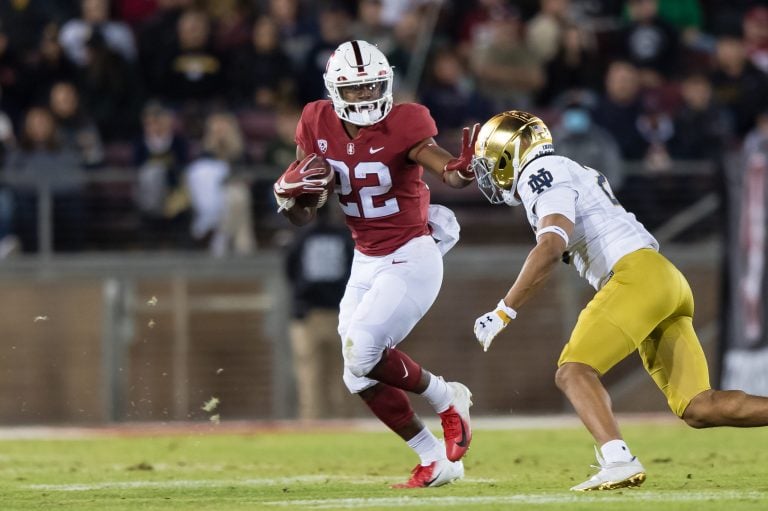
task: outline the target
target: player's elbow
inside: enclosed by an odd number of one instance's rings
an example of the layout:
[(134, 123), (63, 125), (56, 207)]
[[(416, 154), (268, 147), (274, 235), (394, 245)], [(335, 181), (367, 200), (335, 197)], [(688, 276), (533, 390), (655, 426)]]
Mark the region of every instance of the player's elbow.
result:
[(565, 244), (561, 238), (554, 234), (547, 233), (539, 238), (535, 249), (539, 257), (548, 264), (554, 265), (561, 260), (563, 252), (565, 251)]

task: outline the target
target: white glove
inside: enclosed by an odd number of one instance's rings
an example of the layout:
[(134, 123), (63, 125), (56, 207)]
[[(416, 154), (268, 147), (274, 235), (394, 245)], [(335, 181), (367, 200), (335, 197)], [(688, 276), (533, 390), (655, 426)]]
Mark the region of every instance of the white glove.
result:
[(502, 298), (494, 310), (482, 315), (475, 321), (474, 332), (477, 339), (483, 347), (484, 351), (487, 351), (492, 341), (507, 325), (513, 319), (515, 319), (517, 314), (515, 310), (507, 306)]

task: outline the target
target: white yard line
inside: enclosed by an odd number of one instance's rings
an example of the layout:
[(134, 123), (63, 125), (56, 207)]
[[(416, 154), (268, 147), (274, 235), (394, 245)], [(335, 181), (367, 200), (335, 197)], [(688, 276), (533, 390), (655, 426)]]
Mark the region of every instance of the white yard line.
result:
[[(768, 492), (724, 490), (694, 491), (684, 490), (656, 491), (643, 489), (619, 492), (577, 493), (568, 492), (548, 493), (536, 493), (489, 496), (434, 496), (423, 493), (411, 496), (364, 498), (281, 500), (266, 501), (262, 503), (276, 508), (287, 507), (295, 509), (314, 509), (376, 507), (396, 507), (415, 508), (427, 506), (456, 507), (469, 505), (512, 504), (542, 505), (549, 504), (638, 502), (685, 502), (753, 500), (768, 503)], [(355, 477), (348, 476), (301, 475), (293, 477), (256, 478), (237, 480), (181, 480), (159, 481), (117, 481), (83, 484), (37, 484), (23, 485), (26, 489), (38, 491), (82, 492), (118, 490), (166, 489), (203, 489), (233, 487), (258, 487), (297, 484), (318, 485), (331, 481), (352, 484), (380, 484), (396, 480), (395, 476)], [(486, 484), (496, 482), (492, 479), (466, 478), (466, 482)]]
[[(253, 478), (237, 480), (224, 479), (196, 480), (140, 481), (108, 481), (96, 483), (66, 484), (34, 484), (24, 485), (23, 488), (34, 490), (70, 492), (82, 492), (121, 489), (171, 489), (176, 488), (197, 489), (227, 487), (250, 487), (271, 486), (293, 484), (325, 484), (330, 481), (351, 484), (369, 484), (394, 482), (398, 480), (397, 476), (355, 476), (329, 475), (298, 475), (300, 476), (269, 478)], [(465, 478), (461, 481), (473, 483), (487, 484), (497, 482), (496, 480), (479, 478)]]
[[(723, 503), (748, 500), (768, 503), (768, 492), (724, 490), (694, 491), (682, 490), (658, 491), (638, 489), (619, 492), (575, 493), (571, 492), (539, 493), (487, 496), (432, 496), (422, 492), (409, 496), (401, 496), (370, 498), (344, 498), (281, 500), (264, 501), (259, 504), (277, 509), (358, 509), (366, 507), (403, 508), (419, 508), (429, 506), (443, 508), (460, 508), (472, 505), (522, 505), (529, 506), (579, 504), (590, 503), (607, 505), (629, 502), (657, 503), (662, 506), (666, 503), (718, 501)], [(85, 492), (119, 490), (174, 489), (203, 489), (233, 487), (258, 487), (297, 484), (320, 485), (330, 481), (352, 484), (381, 484), (394, 480), (387, 476), (365, 477), (302, 475), (293, 477), (275, 478), (258, 478), (239, 480), (183, 480), (161, 481), (119, 481), (83, 484), (31, 484), (23, 487), (35, 491)], [(467, 478), (467, 482), (492, 483), (491, 479)]]
[(446, 507), (458, 507), (470, 505), (513, 504), (539, 505), (589, 503), (650, 502), (648, 503), (753, 500), (768, 502), (768, 493), (734, 491), (730, 490), (697, 492), (687, 491), (657, 491), (636, 490), (614, 493), (585, 494), (569, 493), (543, 494), (525, 494), (501, 496), (470, 496), (464, 497), (456, 496), (430, 497), (424, 496), (408, 497), (358, 498), (267, 501), (262, 504), (280, 507), (315, 509), (338, 509), (342, 508), (357, 509), (364, 507), (382, 507), (401, 508), (433, 506)]

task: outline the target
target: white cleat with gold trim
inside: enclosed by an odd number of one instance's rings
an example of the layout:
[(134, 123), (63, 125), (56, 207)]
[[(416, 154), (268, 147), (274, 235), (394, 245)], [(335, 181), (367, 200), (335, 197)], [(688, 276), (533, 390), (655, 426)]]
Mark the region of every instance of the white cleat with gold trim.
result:
[(583, 491), (606, 490), (640, 486), (645, 481), (646, 477), (645, 469), (636, 457), (627, 462), (618, 462), (606, 463), (598, 451), (595, 448), (597, 460), (599, 465), (593, 467), (599, 469), (599, 472), (586, 481), (570, 488), (573, 491)]

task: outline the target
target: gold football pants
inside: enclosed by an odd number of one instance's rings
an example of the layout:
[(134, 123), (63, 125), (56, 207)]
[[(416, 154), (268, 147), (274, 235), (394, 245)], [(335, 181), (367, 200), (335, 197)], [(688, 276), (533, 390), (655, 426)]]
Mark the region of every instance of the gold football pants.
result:
[(680, 417), (693, 397), (711, 387), (706, 359), (692, 324), (694, 308), (693, 296), (687, 280), (675, 266), (655, 250), (643, 249), (624, 256), (613, 268), (613, 276), (595, 295), (580, 314), (576, 325), (560, 356), (558, 366), (568, 362), (579, 362), (590, 366), (602, 375), (637, 349), (647, 371), (664, 394), (672, 410)]

